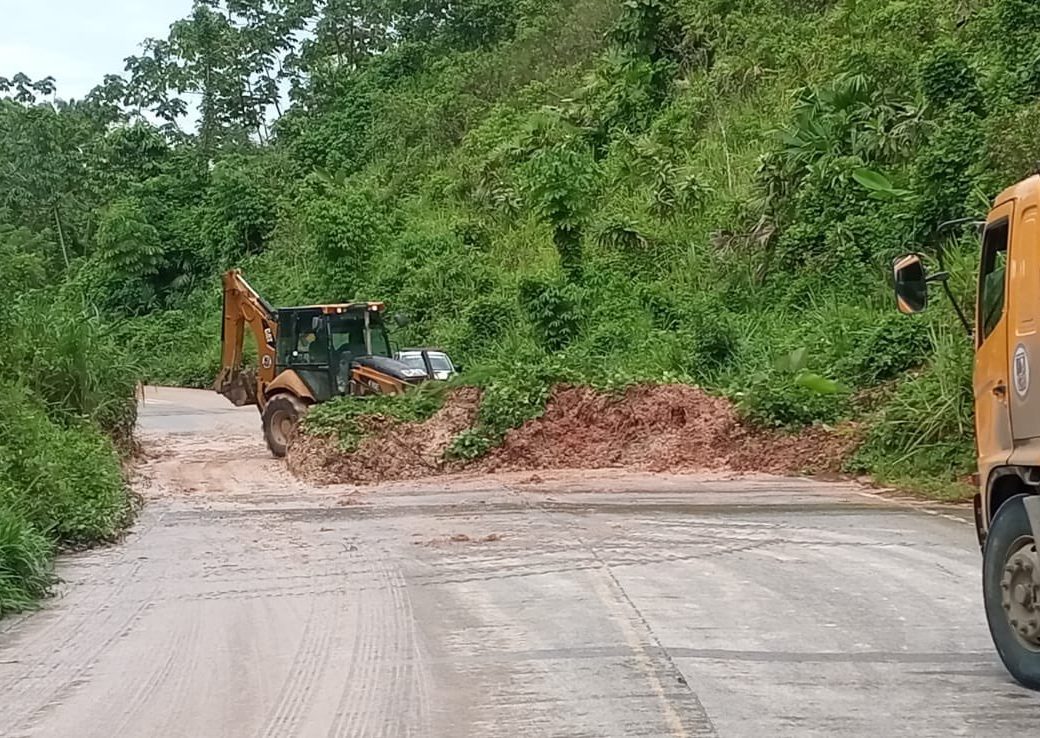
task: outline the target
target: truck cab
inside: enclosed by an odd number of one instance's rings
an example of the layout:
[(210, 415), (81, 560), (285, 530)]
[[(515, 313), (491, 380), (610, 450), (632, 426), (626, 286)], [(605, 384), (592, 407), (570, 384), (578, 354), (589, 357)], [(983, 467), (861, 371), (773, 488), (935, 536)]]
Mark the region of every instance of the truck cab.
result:
[[(1040, 690), (1040, 557), (1035, 546), (1040, 529), (1040, 382), (1033, 383), (1032, 369), (1040, 360), (1040, 176), (1032, 176), (999, 194), (987, 216), (982, 231), (975, 318), (972, 329), (975, 357), (973, 380), (979, 489), (974, 501), (976, 531), (983, 551), (984, 593), (987, 617), (995, 645), (1010, 673), (1027, 686)], [(944, 281), (946, 274), (927, 275), (921, 256), (912, 254), (898, 258), (893, 266), (898, 309), (905, 314), (919, 313), (927, 307), (929, 284)]]
[(337, 395), (381, 393), (390, 389), (374, 377), (373, 372), (405, 384), (415, 384), (426, 377), (426, 373), (413, 371), (406, 365), (393, 359), (389, 336), (383, 317), (384, 309), (380, 303), (284, 308), (278, 310), (278, 334), (276, 366), (276, 376), (291, 370), (304, 382), (315, 402), (323, 402)]

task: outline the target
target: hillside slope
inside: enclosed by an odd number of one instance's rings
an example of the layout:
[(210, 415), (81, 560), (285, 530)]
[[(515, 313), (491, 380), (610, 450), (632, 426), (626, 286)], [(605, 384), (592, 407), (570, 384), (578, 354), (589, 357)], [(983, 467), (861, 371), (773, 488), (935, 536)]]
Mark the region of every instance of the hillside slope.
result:
[[(61, 274), (66, 296), (84, 297), (117, 333), (144, 379), (202, 386), (215, 374), (219, 325), (217, 276), (227, 266), (239, 266), (274, 303), (383, 298), (414, 319), (398, 340), (442, 344), (470, 369), (469, 379), (485, 386), (482, 428), (464, 438), (459, 450), (477, 456), (542, 408), (550, 385), (561, 381), (610, 388), (637, 382), (691, 383), (734, 398), (751, 421), (782, 428), (852, 419), (864, 423), (866, 440), (852, 467), (938, 489), (971, 471), (970, 347), (946, 305), (917, 320), (895, 315), (887, 282), (889, 260), (902, 250), (932, 246), (942, 220), (984, 212), (989, 196), (1031, 170), (1037, 158), (1040, 10), (1028, 0), (681, 0), (490, 0), (289, 4), (252, 0), (241, 4), (197, 3), (194, 12), (81, 102), (46, 104), (47, 83), (5, 80), (10, 100), (0, 103), (1, 221), (28, 231), (50, 274)], [(950, 251), (955, 290), (966, 305), (972, 297), (975, 243), (964, 233)], [(186, 99), (202, 100), (197, 130), (184, 131)], [(292, 88), (291, 105), (280, 104), (278, 89)]]
[[(490, 44), (407, 44), (312, 93), (283, 118), (275, 146), (227, 166), (226, 174), (249, 172), (252, 197), (279, 205), (261, 254), (236, 257), (265, 292), (281, 303), (349, 296), (386, 299), (416, 319), (401, 340), (442, 344), (469, 366), (483, 367), (504, 426), (525, 418), (543, 400), (545, 383), (561, 380), (609, 385), (635, 381), (695, 383), (734, 397), (755, 421), (783, 426), (860, 417), (872, 427), (856, 467), (939, 487), (971, 470), (969, 347), (948, 309), (915, 321), (895, 315), (886, 279), (892, 256), (930, 240), (939, 221), (984, 211), (987, 197), (1028, 169), (1033, 147), (1023, 123), (1035, 110), (1025, 89), (1008, 89), (1008, 70), (1021, 56), (988, 43), (1016, 3), (892, 2), (761, 3), (757, 2), (616, 3), (579, 0), (529, 8), (511, 39)], [(970, 300), (973, 244), (957, 251), (958, 292)], [(477, 454), (501, 435), (498, 427), (468, 449)], [(287, 188), (279, 171), (296, 171), (300, 178)]]

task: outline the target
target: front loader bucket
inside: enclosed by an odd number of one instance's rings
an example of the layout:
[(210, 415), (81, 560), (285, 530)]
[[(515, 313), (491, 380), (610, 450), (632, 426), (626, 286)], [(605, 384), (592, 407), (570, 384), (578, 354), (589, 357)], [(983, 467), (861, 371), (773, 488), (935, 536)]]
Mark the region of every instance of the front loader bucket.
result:
[(233, 404), (238, 407), (257, 405), (257, 379), (254, 371), (244, 370), (229, 374), (222, 374), (218, 379), (214, 389), (226, 398)]

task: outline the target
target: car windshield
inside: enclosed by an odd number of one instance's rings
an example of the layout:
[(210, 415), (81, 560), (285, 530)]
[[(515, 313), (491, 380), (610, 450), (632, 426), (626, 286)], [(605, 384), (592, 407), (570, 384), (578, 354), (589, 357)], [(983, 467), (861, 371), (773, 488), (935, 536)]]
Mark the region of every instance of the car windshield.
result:
[[(449, 359), (445, 354), (438, 352), (427, 352), (431, 366), (434, 372), (453, 372), (454, 369)], [(410, 367), (426, 371), (426, 367), (421, 352), (414, 351), (410, 352), (402, 352), (399, 356), (400, 361)]]
[(432, 367), (435, 372), (451, 372), (453, 368), (447, 356), (443, 354), (431, 353), (430, 352), (429, 357)]
[(402, 353), (400, 356), (400, 361), (409, 367), (412, 368), (425, 370), (425, 366), (422, 357), (420, 353)]

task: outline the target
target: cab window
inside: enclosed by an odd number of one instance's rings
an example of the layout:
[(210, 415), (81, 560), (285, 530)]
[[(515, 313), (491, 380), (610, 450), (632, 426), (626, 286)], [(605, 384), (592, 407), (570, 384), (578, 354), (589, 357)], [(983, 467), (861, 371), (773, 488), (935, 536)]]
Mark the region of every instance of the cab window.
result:
[(324, 318), (320, 316), (310, 315), (303, 315), (296, 319), (295, 330), (293, 335), (295, 343), (292, 350), (290, 363), (297, 365), (319, 365), (328, 363), (328, 341), (327, 330)]
[(979, 333), (978, 341), (980, 346), (997, 326), (1004, 312), (1005, 302), (1006, 271), (1009, 242), (1009, 221), (1005, 219), (989, 225), (984, 234), (979, 286), (979, 315), (978, 319)]
[(337, 353), (348, 353), (354, 356), (362, 356), (366, 354), (365, 331), (364, 323), (358, 317), (336, 317), (330, 320), (330, 331), (333, 348)]

